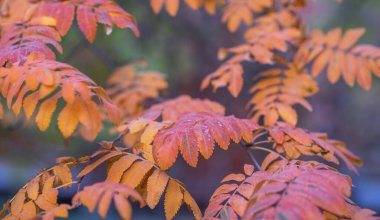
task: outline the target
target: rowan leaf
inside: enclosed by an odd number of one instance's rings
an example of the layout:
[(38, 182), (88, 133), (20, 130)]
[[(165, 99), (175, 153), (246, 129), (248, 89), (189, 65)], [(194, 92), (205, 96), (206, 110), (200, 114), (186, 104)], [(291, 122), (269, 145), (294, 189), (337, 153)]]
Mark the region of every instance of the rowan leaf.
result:
[[(339, 160), (340, 158), (351, 171), (357, 172), (356, 166), (360, 166), (362, 163), (361, 159), (347, 149), (344, 143), (334, 140), (330, 140), (326, 134), (320, 133), (312, 132), (299, 128), (295, 128), (284, 123), (280, 123), (276, 126), (273, 126), (267, 129), (269, 136), (267, 140), (272, 144), (272, 148), (280, 154), (284, 154), (288, 159), (298, 159), (301, 155), (310, 156), (315, 156), (320, 157), (332, 163), (339, 164)], [(269, 154), (263, 163), (263, 168), (265, 168), (279, 157), (274, 154)]]
[(224, 115), (226, 109), (222, 105), (216, 102), (206, 99), (202, 99), (192, 98), (186, 95), (181, 95), (181, 96), (162, 103), (151, 106), (147, 111), (145, 111), (142, 117), (147, 119), (155, 120), (161, 116), (163, 121), (169, 120), (173, 121), (178, 119), (182, 115), (186, 113), (195, 112), (213, 112), (218, 113)]
[(69, 104), (64, 107), (64, 108), (60, 113), (58, 117), (58, 126), (64, 137), (66, 138), (70, 137), (76, 128), (79, 122), (78, 114), (79, 110), (79, 107), (75, 104)]
[(339, 173), (330, 167), (314, 162), (291, 161), (291, 162), (284, 161), (276, 168), (272, 169), (270, 174), (260, 181), (261, 186), (255, 190), (251, 197), (243, 219), (268, 218), (275, 216), (286, 218), (299, 219), (307, 218), (320, 219), (325, 219), (324, 213), (328, 212), (335, 216), (344, 216), (348, 218), (352, 217), (354, 213), (348, 209), (352, 205), (347, 202), (347, 198), (350, 194), (351, 182), (350, 178)]
[[(88, 208), (92, 213), (92, 205), (86, 201), (93, 199), (98, 206), (99, 215), (105, 218), (107, 214), (112, 198), (115, 202), (116, 207), (119, 214), (123, 219), (127, 219), (131, 214), (131, 210), (128, 198), (132, 199), (139, 202), (141, 207), (145, 204), (143, 199), (139, 193), (125, 185), (112, 182), (100, 182), (90, 186), (86, 186), (83, 190), (77, 193), (73, 198), (73, 204), (81, 203)], [(93, 191), (97, 191), (101, 192), (101, 195), (98, 195), (98, 198), (93, 198)]]
[(135, 22), (134, 17), (125, 11), (113, 1), (109, 0), (98, 0), (96, 1), (65, 1), (61, 2), (49, 1), (45, 1), (37, 6), (34, 16), (48, 16), (54, 18), (56, 21), (56, 26), (61, 36), (65, 36), (72, 26), (75, 15), (75, 11), (79, 28), (84, 33), (86, 38), (89, 42), (93, 42), (96, 36), (98, 24), (102, 24), (109, 28), (115, 25), (121, 28), (130, 28), (136, 36), (140, 36)]
[(19, 214), (22, 210), (24, 205), (25, 199), (25, 190), (21, 189), (16, 195), (14, 200), (11, 204), (11, 212), (14, 216), (15, 215)]
[(113, 196), (113, 198), (117, 211), (122, 219), (128, 220), (131, 219), (132, 208), (131, 207), (130, 203), (124, 198), (121, 195), (117, 194)]
[[(251, 171), (253, 172), (248, 172), (249, 175), (245, 174), (229, 174), (220, 182), (224, 183), (216, 189), (211, 197), (207, 208), (204, 215), (204, 219), (224, 219), (224, 215), (235, 216), (243, 216), (246, 208), (248, 204), (248, 200), (253, 192), (257, 184), (262, 180), (268, 175), (266, 172), (255, 172)], [(245, 165), (245, 168), (252, 166), (250, 165)]]
[(143, 162), (135, 163), (133, 164), (130, 169), (127, 170), (124, 174), (120, 182), (132, 188), (136, 188), (141, 182), (146, 174), (153, 168), (153, 166), (152, 162), (148, 161), (141, 161)]
[(298, 104), (311, 111), (312, 107), (306, 99), (306, 97), (314, 94), (318, 91), (318, 87), (316, 83), (307, 73), (298, 71), (293, 64), (289, 64), (288, 69), (284, 71), (280, 69), (273, 69), (260, 73), (257, 78), (258, 78), (257, 82), (253, 85), (250, 91), (253, 95), (247, 106), (251, 110), (250, 113), (253, 121), (258, 122), (263, 118), (264, 120), (264, 124), (269, 126), (274, 125), (281, 119), (286, 122), (292, 125), (296, 125), (298, 116), (297, 113), (292, 106)]
[[(175, 122), (173, 126), (160, 130), (154, 138), (153, 147), (153, 156), (162, 169), (167, 169), (171, 167), (175, 161), (179, 150), (187, 163), (191, 166), (196, 167), (199, 153), (199, 145), (198, 140), (201, 140), (200, 135), (204, 134), (203, 140), (208, 140), (207, 142), (203, 141), (202, 144), (203, 152), (207, 151), (203, 148), (213, 149), (214, 141), (219, 144), (222, 149), (227, 149), (231, 139), (237, 144), (242, 138), (249, 143), (253, 137), (252, 132), (260, 127), (248, 120), (238, 119), (232, 116), (226, 117), (216, 113), (210, 113), (202, 112), (200, 113), (189, 113), (182, 116)], [(209, 150), (209, 153), (203, 153), (207, 159), (212, 152), (213, 151)], [(203, 131), (208, 131), (210, 132), (203, 133)], [(195, 134), (197, 131), (197, 137)]]
[(146, 108), (145, 106), (147, 101), (160, 97), (162, 92), (167, 89), (168, 85), (166, 81), (165, 76), (161, 73), (153, 71), (137, 71), (137, 67), (142, 67), (144, 63), (133, 63), (117, 69), (112, 75), (108, 81), (109, 88), (107, 89), (107, 93), (115, 104), (122, 110), (123, 120), (128, 120), (141, 115)]
[(117, 152), (111, 152), (103, 156), (97, 160), (95, 162), (88, 165), (76, 176), (78, 177), (82, 177), (86, 175), (92, 171), (104, 162), (110, 159), (111, 158), (118, 156), (122, 154), (122, 152)]
[[(28, 20), (21, 22), (15, 22), (10, 25), (4, 26), (1, 31), (2, 32), (2, 36), (0, 40), (0, 62), (2, 65), (7, 62), (14, 64), (17, 63), (23, 63), (27, 59), (31, 57), (51, 60), (55, 59), (55, 55), (52, 49), (47, 45), (52, 45), (58, 52), (62, 53), (62, 46), (58, 43), (61, 39), (59, 33), (55, 30), (53, 26), (39, 22), (33, 22), (37, 20), (35, 19), (42, 18), (37, 16), (34, 20)], [(31, 85), (30, 80), (28, 85)]]
[(169, 176), (166, 173), (161, 171), (157, 169), (153, 173), (148, 179), (147, 186), (147, 197), (146, 201), (148, 205), (151, 209), (155, 208), (159, 201), (164, 191), (169, 180)]
[(134, 155), (127, 155), (122, 157), (112, 164), (107, 174), (107, 181), (120, 182), (124, 172), (138, 159), (138, 157)]
[(55, 110), (57, 106), (57, 102), (58, 98), (57, 96), (53, 96), (55, 97), (50, 98), (45, 101), (40, 105), (39, 110), (36, 116), (36, 121), (37, 125), (41, 131), (43, 131), (47, 130), (47, 129), (50, 124), (52, 117), (53, 113)]
[(87, 5), (83, 4), (79, 6), (77, 10), (78, 24), (81, 30), (85, 35), (88, 41), (92, 43), (95, 39), (97, 27), (97, 23), (95, 13), (94, 13), (89, 5)]
[(234, 32), (240, 27), (241, 23), (245, 23), (247, 25), (251, 25), (253, 22), (253, 17), (255, 13), (261, 13), (267, 8), (271, 7), (272, 5), (271, 1), (244, 1), (232, 0), (227, 6), (223, 14), (222, 18), (222, 22), (228, 23), (227, 24), (228, 29), (230, 32)]
[[(180, 207), (183, 203), (187, 204), (189, 208), (193, 213), (196, 219), (200, 219), (201, 214), (196, 203), (184, 186), (177, 180), (172, 178), (158, 167), (154, 162), (146, 159), (141, 156), (118, 149), (107, 147), (109, 143), (103, 143), (104, 148), (94, 153), (92, 156), (84, 158), (86, 160), (94, 160), (95, 162), (86, 166), (78, 175), (79, 178), (89, 174), (94, 169), (103, 163), (108, 163), (106, 183), (119, 183), (129, 187), (137, 191), (152, 210), (156, 207), (164, 193), (168, 190), (167, 186), (170, 181), (177, 185), (180, 189), (182, 196), (186, 195), (186, 202), (184, 198), (177, 204), (172, 203), (171, 205), (175, 205)], [(99, 198), (103, 195), (103, 190), (95, 190), (91, 192), (84, 193), (82, 202), (89, 208), (90, 212), (94, 211), (99, 202)], [(108, 196), (99, 212), (103, 215), (107, 212), (108, 203), (109, 199)], [(120, 214), (121, 215), (127, 215), (127, 212)]]
[[(166, 11), (167, 11), (170, 16), (176, 16), (176, 13), (177, 15), (180, 4), (180, 0), (150, 0), (150, 4), (152, 9), (155, 14), (158, 14), (164, 7)], [(207, 11), (211, 14), (213, 12), (215, 5), (216, 4), (214, 0), (209, 0), (205, 1), (201, 0), (185, 0), (184, 2), (192, 9), (197, 9), (203, 6), (205, 7)]]
[(378, 76), (379, 66), (370, 64), (379, 59), (379, 48), (371, 45), (355, 45), (363, 34), (365, 33), (365, 29), (361, 28), (351, 29), (347, 30), (340, 38), (341, 30), (338, 28), (330, 31), (325, 34), (319, 30), (315, 30), (312, 34), (309, 40), (302, 44), (300, 49), (296, 57), (296, 61), (305, 64), (312, 63), (312, 72), (313, 76), (318, 76), (325, 68), (327, 73), (328, 78), (331, 83), (336, 83), (342, 76), (348, 85), (353, 86), (355, 81), (364, 89), (369, 90), (372, 83), (372, 73), (376, 76)]
[(170, 180), (168, 184), (168, 187), (166, 191), (165, 198), (165, 204), (164, 202), (165, 209), (165, 213), (166, 219), (171, 220), (176, 215), (180, 208), (182, 203), (183, 199), (184, 196), (180, 186), (177, 182)]
[(63, 163), (42, 171), (27, 183), (24, 187), (19, 190), (13, 199), (8, 202), (9, 205), (5, 205), (1, 213), (1, 219), (20, 219), (41, 218), (45, 220), (52, 219), (55, 217), (68, 217), (68, 210), (70, 206), (66, 204), (58, 204), (58, 188), (65, 188), (69, 187), (73, 184), (71, 171), (68, 164), (75, 166), (77, 161), (71, 161), (73, 162)]
[[(69, 138), (79, 126), (79, 131), (86, 140), (94, 140), (101, 129), (102, 118), (99, 107), (103, 107), (108, 112), (108, 116), (116, 122), (120, 122), (117, 106), (112, 104), (102, 88), (98, 87), (92, 80), (76, 69), (66, 64), (55, 61), (47, 60), (29, 60), (22, 64), (9, 67), (1, 67), (5, 74), (0, 77), (5, 83), (2, 88), (2, 92), (13, 111), (17, 114), (23, 106), (27, 119), (31, 118), (36, 109), (38, 108), (35, 121), (41, 131), (45, 131), (49, 126), (54, 113), (57, 107), (57, 101), (64, 100), (66, 104), (62, 110), (58, 115), (58, 127), (65, 138)], [(37, 81), (32, 83), (26, 81), (29, 77), (33, 77)], [(94, 100), (95, 99), (102, 100), (98, 105)], [(12, 105), (15, 98), (17, 100)]]

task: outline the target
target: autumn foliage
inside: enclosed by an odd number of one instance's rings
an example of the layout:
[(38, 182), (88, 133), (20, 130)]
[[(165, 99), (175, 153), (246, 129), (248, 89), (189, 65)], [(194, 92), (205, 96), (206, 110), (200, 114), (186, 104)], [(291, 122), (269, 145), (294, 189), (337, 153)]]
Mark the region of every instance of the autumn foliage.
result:
[[(42, 171), (29, 181), (5, 205), (0, 213), (1, 219), (41, 219), (68, 218), (71, 210), (83, 206), (105, 218), (112, 203), (122, 219), (131, 219), (132, 211), (131, 202), (154, 209), (163, 200), (165, 217), (172, 220), (184, 204), (196, 219), (352, 219), (357, 220), (378, 219), (373, 211), (361, 208), (350, 200), (352, 183), (350, 178), (331, 166), (342, 163), (354, 173), (362, 163), (361, 159), (349, 150), (343, 142), (331, 139), (325, 133), (313, 132), (297, 127), (298, 117), (295, 104), (312, 112), (312, 107), (307, 98), (319, 92), (316, 77), (323, 73), (327, 74), (328, 81), (334, 84), (342, 78), (350, 87), (357, 84), (364, 89), (371, 89), (373, 75), (380, 78), (380, 49), (375, 46), (357, 43), (366, 30), (359, 28), (344, 30), (336, 28), (326, 33), (320, 30), (307, 31), (299, 14), (308, 2), (303, 0), (149, 0), (154, 13), (166, 12), (173, 17), (179, 13), (180, 5), (184, 4), (195, 10), (205, 10), (210, 16), (221, 10), (221, 20), (230, 32), (242, 31), (244, 37), (240, 45), (229, 48), (221, 48), (217, 56), (222, 62), (216, 70), (205, 77), (200, 87), (203, 91), (211, 87), (215, 92), (225, 87), (234, 98), (243, 92), (245, 69), (243, 65), (263, 65), (267, 70), (252, 74), (254, 79), (249, 92), (252, 96), (247, 105), (247, 118), (241, 118), (225, 114), (226, 108), (215, 101), (182, 95), (171, 99), (165, 97), (169, 86), (164, 74), (154, 71), (139, 71), (142, 62), (130, 63), (116, 70), (109, 80), (106, 88), (100, 87), (84, 73), (72, 66), (56, 60), (56, 53), (64, 53), (60, 41), (75, 24), (89, 43), (94, 43), (99, 26), (103, 26), (108, 36), (114, 27), (130, 29), (137, 38), (140, 34), (133, 16), (112, 0), (2, 0), (1, 4), (0, 73), (0, 120), (9, 111), (17, 116), (24, 115), (25, 120), (33, 121), (42, 132), (55, 123), (65, 140), (76, 134), (88, 141), (94, 141), (106, 123), (112, 122), (114, 126), (109, 132), (117, 135), (117, 139), (100, 141), (100, 148), (91, 155), (79, 158), (69, 157), (57, 157), (55, 165)], [(190, 167), (196, 167), (201, 159), (209, 160), (216, 147), (226, 150), (237, 145), (243, 145), (253, 162), (242, 167), (243, 173), (227, 175), (213, 194), (206, 209), (202, 211), (183, 183), (168, 174), (168, 170), (175, 165), (179, 155)], [(104, 163), (107, 167), (104, 181), (83, 187), (82, 180)], [(77, 186), (77, 192), (70, 203), (60, 203), (59, 198), (60, 191)], [(266, 157), (259, 163), (254, 156), (257, 149), (266, 152)]]

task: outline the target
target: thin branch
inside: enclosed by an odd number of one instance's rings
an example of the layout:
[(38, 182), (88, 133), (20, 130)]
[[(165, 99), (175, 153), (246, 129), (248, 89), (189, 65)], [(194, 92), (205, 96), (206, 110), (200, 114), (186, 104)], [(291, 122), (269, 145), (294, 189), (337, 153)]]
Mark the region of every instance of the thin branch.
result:
[(57, 188), (57, 190), (65, 187), (73, 184), (78, 184), (81, 182), (79, 181), (71, 181), (73, 182), (66, 183), (55, 188), (56, 190)]
[(280, 157), (285, 160), (287, 160), (284, 156), (275, 151), (265, 148), (253, 145), (252, 146), (248, 148), (255, 150), (260, 150), (265, 151), (270, 153), (274, 153), (278, 155)]
[(250, 147), (255, 146), (261, 144), (271, 143), (274, 142), (269, 140), (263, 140), (265, 141), (260, 141), (253, 143), (249, 143), (245, 145), (248, 147)]
[(249, 147), (247, 145), (243, 144), (242, 145), (243, 147), (247, 152), (250, 157), (250, 158), (258, 170), (263, 171), (263, 170), (257, 161), (253, 153)]
[(114, 145), (118, 143), (118, 142), (122, 142), (121, 141), (124, 136), (124, 134), (122, 133), (118, 135), (112, 142), (112, 146), (116, 146)]
[(263, 171), (263, 170), (257, 161), (253, 153), (250, 149), (251, 148), (246, 148), (249, 155), (254, 164), (257, 168), (258, 170)]

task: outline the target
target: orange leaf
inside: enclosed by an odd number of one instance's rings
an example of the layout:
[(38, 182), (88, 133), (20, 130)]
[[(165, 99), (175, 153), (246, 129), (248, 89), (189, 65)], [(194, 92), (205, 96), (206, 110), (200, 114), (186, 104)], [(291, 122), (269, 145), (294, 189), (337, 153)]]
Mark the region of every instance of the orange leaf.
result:
[(78, 114), (79, 112), (79, 108), (77, 103), (72, 103), (74, 104), (70, 104), (66, 105), (60, 113), (58, 117), (58, 125), (59, 129), (65, 138), (66, 138), (70, 137), (76, 128), (79, 122)]
[(38, 126), (38, 127), (41, 131), (45, 131), (49, 127), (52, 117), (53, 113), (55, 110), (57, 106), (57, 102), (58, 98), (56, 95), (46, 100), (40, 105), (39, 110), (36, 116), (36, 122)]
[(159, 201), (162, 195), (169, 180), (169, 176), (165, 173), (161, 171), (157, 168), (149, 178), (147, 184), (147, 197), (146, 201), (148, 205), (151, 209), (155, 208)]
[(296, 125), (297, 123), (297, 115), (296, 111), (290, 106), (288, 105), (280, 105), (279, 104), (278, 109), (279, 114), (283, 120), (292, 125)]
[[(182, 115), (171, 127), (159, 131), (155, 137), (153, 143), (153, 156), (162, 169), (167, 169), (171, 167), (176, 160), (179, 148), (182, 155), (185, 160), (189, 165), (194, 167), (197, 165), (199, 152), (199, 146), (198, 141), (202, 141), (201, 145), (203, 154), (207, 158), (212, 152), (214, 140), (224, 149), (227, 149), (231, 139), (237, 143), (243, 138), (244, 140), (248, 142), (252, 140), (252, 131), (259, 128), (257, 125), (248, 120), (238, 119), (232, 116), (225, 117), (216, 113), (211, 113), (202, 112), (198, 113), (190, 113)], [(203, 138), (199, 137), (203, 135)]]
[(166, 0), (166, 10), (168, 11), (169, 15), (174, 16), (177, 14), (179, 7), (179, 0)]
[(180, 208), (182, 204), (183, 200), (183, 193), (180, 186), (176, 181), (170, 180), (168, 186), (165, 196), (165, 203), (164, 201), (165, 213), (166, 219), (170, 220), (176, 215)]

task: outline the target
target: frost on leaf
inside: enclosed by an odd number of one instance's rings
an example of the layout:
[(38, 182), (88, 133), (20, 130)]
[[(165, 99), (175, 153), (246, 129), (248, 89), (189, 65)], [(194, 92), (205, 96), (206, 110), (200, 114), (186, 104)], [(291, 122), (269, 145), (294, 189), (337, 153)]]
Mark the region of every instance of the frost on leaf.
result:
[(182, 115), (173, 125), (165, 129), (160, 130), (155, 137), (153, 143), (153, 154), (155, 161), (159, 164), (162, 169), (167, 169), (171, 167), (176, 160), (178, 153), (180, 152), (187, 163), (191, 166), (196, 167), (198, 161), (199, 153), (206, 159), (209, 159), (213, 153), (215, 141), (222, 149), (227, 149), (230, 144), (230, 138), (237, 144), (242, 139), (247, 142), (253, 141), (253, 131), (260, 128), (249, 120), (236, 118), (233, 116), (223, 116), (217, 113), (207, 112), (200, 112), (198, 113), (190, 113)]
[(194, 99), (188, 96), (183, 95), (171, 100), (158, 104), (152, 106), (142, 114), (139, 118), (130, 121), (118, 127), (118, 131), (122, 133), (124, 141), (127, 145), (133, 145), (137, 143), (151, 144), (157, 132), (172, 125), (178, 118), (187, 113), (202, 112), (213, 112), (223, 114), (225, 110), (223, 106), (216, 102), (211, 101), (207, 99)]

